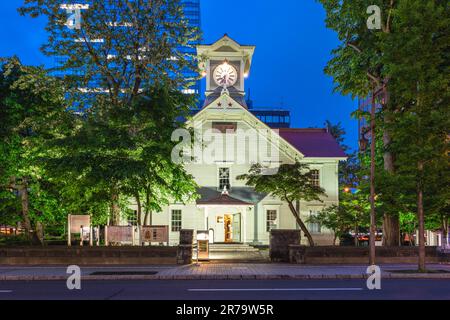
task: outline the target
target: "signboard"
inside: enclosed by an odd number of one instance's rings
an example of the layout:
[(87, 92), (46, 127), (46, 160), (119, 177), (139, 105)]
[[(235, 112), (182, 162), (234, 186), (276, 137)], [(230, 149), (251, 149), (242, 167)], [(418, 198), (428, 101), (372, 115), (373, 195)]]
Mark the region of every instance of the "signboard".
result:
[(88, 215), (70, 215), (68, 216), (69, 222), (69, 227), (70, 233), (80, 233), (80, 231), (81, 227), (85, 227), (89, 228), (90, 226), (90, 216)]
[(141, 229), (141, 242), (155, 242), (160, 243), (169, 242), (169, 236), (168, 238), (169, 233), (168, 226), (142, 226)]
[(89, 241), (90, 245), (92, 245), (92, 236), (91, 223), (91, 219), (90, 215), (68, 215), (68, 229), (67, 242), (68, 246), (71, 246), (72, 242), (71, 234), (80, 234), (80, 245), (83, 246), (83, 241)]
[(107, 226), (107, 243), (112, 242), (133, 242), (133, 226)]

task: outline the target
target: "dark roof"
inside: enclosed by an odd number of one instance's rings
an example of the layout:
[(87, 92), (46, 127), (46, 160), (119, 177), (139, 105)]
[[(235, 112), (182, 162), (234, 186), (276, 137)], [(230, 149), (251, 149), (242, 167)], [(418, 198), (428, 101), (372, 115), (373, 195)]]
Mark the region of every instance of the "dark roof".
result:
[(325, 129), (295, 129), (292, 128), (288, 129), (279, 129), (279, 135), (283, 138), (303, 154), (307, 157), (334, 157), (343, 158), (347, 156), (333, 136)]
[(209, 200), (203, 200), (205, 201), (199, 200), (198, 199), (197, 204), (201, 205), (201, 204), (222, 205), (254, 205), (251, 203), (245, 202), (235, 198), (231, 197), (227, 194), (219, 194), (221, 195), (217, 197)]
[(201, 187), (197, 191), (201, 198), (197, 200), (197, 204), (201, 204), (236, 205), (253, 205), (259, 202), (267, 196), (267, 194), (261, 193), (256, 192), (253, 188), (247, 187), (235, 187), (230, 190), (228, 195), (222, 195), (222, 192), (217, 191), (217, 188), (213, 187)]

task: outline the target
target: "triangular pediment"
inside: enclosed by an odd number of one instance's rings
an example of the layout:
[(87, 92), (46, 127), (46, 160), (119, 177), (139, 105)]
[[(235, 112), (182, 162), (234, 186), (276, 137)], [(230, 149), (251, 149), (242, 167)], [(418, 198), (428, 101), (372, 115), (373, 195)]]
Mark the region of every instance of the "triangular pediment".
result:
[(224, 36), (212, 44), (206, 45), (197, 45), (197, 53), (199, 56), (212, 54), (210, 52), (214, 52), (215, 54), (220, 53), (237, 54), (247, 56), (250, 63), (255, 50), (255, 46), (249, 45), (241, 45), (231, 38), (226, 34)]
[[(272, 129), (250, 112), (247, 108), (243, 106), (231, 96), (227, 94), (222, 94), (222, 95), (207, 105), (190, 120), (187, 123), (188, 126), (196, 126), (193, 124), (200, 124), (206, 121), (216, 120), (231, 121), (243, 121), (250, 127), (256, 130), (272, 134), (276, 130)], [(275, 134), (277, 140), (278, 138), (280, 152), (292, 160), (299, 160), (305, 157), (303, 153), (302, 153), (278, 134)]]
[(230, 46), (224, 45), (226, 46), (222, 46), (214, 50), (216, 52), (238, 52), (238, 51)]

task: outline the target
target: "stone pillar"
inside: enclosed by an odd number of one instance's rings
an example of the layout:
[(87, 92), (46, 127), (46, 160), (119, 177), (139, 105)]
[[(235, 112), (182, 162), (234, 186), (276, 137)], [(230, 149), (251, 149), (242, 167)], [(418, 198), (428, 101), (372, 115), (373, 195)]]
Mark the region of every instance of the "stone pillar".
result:
[(177, 255), (177, 264), (191, 264), (192, 262), (193, 250), (194, 234), (194, 230), (190, 230), (184, 229), (180, 231), (180, 241), (178, 246)]
[(270, 237), (270, 249), (269, 254), (272, 262), (290, 262), (289, 251), (289, 245), (299, 245), (301, 238), (301, 234), (300, 230), (289, 230), (275, 229), (271, 230)]

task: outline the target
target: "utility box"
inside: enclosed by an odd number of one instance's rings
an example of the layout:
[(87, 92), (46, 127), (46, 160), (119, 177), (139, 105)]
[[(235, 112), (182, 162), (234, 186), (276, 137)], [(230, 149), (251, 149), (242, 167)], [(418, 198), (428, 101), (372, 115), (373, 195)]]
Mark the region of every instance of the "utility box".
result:
[(208, 261), (209, 259), (209, 231), (197, 231), (197, 260), (200, 261)]

